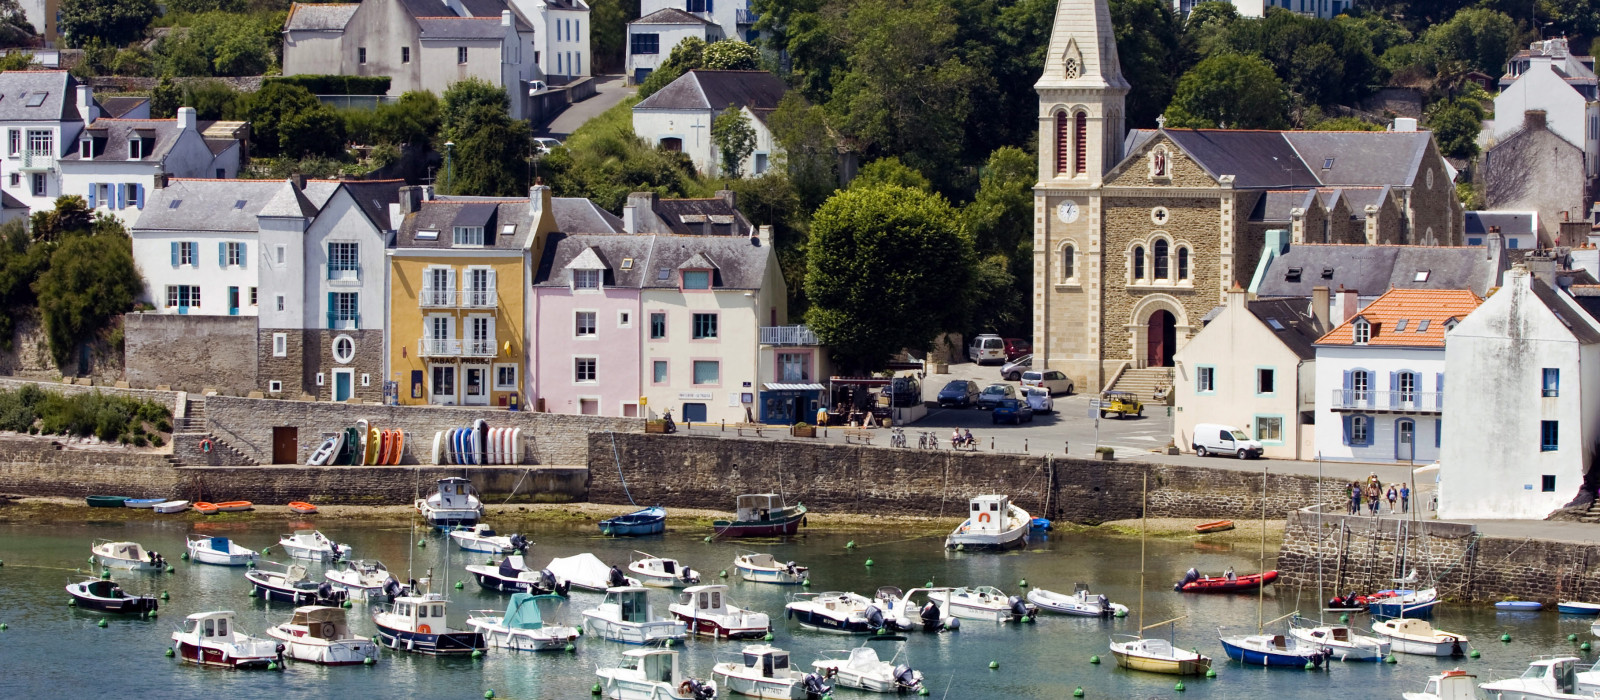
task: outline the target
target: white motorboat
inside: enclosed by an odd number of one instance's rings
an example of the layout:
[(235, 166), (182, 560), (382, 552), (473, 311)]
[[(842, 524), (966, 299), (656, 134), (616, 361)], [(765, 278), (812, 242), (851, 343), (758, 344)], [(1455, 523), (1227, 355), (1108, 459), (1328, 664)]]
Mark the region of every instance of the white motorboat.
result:
[(553, 573), (560, 584), (583, 590), (602, 592), (614, 587), (643, 585), (638, 579), (624, 575), (621, 569), (606, 564), (592, 553), (583, 553), (569, 557), (552, 559), (545, 569)]
[(1475, 685), (1476, 676), (1460, 669), (1456, 669), (1430, 676), (1422, 692), (1402, 692), (1402, 700), (1478, 700), (1479, 696)]
[(950, 616), (966, 619), (985, 620), (997, 622), (1032, 622), (1038, 612), (1038, 606), (1027, 602), (1018, 597), (1010, 596), (991, 586), (980, 586), (973, 588), (963, 587), (931, 590), (928, 595), (930, 599), (943, 605)]
[(769, 553), (750, 552), (736, 557), (734, 567), (737, 574), (746, 581), (792, 585), (804, 583), (808, 577), (809, 567), (799, 566), (792, 562), (779, 562)]
[(503, 614), (493, 610), (476, 610), (468, 617), (468, 625), (482, 633), (489, 646), (526, 651), (562, 650), (577, 641), (581, 633), (579, 629), (563, 625), (547, 624), (544, 619), (548, 608), (550, 612), (567, 601), (559, 596), (515, 593)]
[(865, 645), (849, 650), (833, 650), (821, 652), (826, 656), (812, 663), (817, 672), (840, 687), (883, 693), (916, 693), (923, 688), (923, 674), (913, 669), (907, 664), (895, 664), (893, 659), (886, 661), (881, 660), (874, 649)]
[(169, 514), (179, 513), (188, 510), (190, 506), (189, 500), (172, 500), (163, 502), (151, 507), (156, 513)]
[(720, 689), (736, 694), (759, 698), (794, 700), (805, 700), (809, 698), (820, 698), (832, 690), (820, 675), (807, 673), (790, 668), (788, 651), (768, 645), (751, 645), (738, 652), (725, 652), (719, 655), (719, 662), (713, 666), (713, 679)]
[(699, 573), (675, 559), (655, 557), (645, 552), (635, 551), (635, 556), (627, 568), (643, 585), (670, 588), (682, 588), (700, 583)]
[(245, 572), (245, 577), (252, 586), (252, 596), (258, 596), (269, 602), (278, 601), (301, 605), (321, 605), (336, 606), (341, 604), (349, 597), (345, 591), (336, 589), (330, 582), (317, 582), (309, 577), (305, 567), (297, 564), (289, 565), (268, 561)]
[(645, 644), (671, 640), (681, 640), (687, 637), (687, 628), (683, 622), (657, 616), (649, 602), (648, 589), (636, 585), (608, 589), (604, 601), (595, 608), (586, 610), (582, 614), (586, 621), (588, 631), (607, 640), (632, 644)]
[(874, 605), (866, 610), (868, 624), (874, 628), (901, 631), (921, 630), (931, 632), (959, 630), (960, 620), (946, 613), (947, 608), (941, 608), (939, 602), (932, 599), (931, 593), (949, 591), (949, 588), (916, 588), (903, 592), (897, 587), (885, 586), (879, 588), (874, 597)]
[(225, 537), (216, 537), (193, 534), (188, 538), (187, 547), (190, 559), (195, 562), (225, 566), (246, 566), (259, 560), (260, 556), (258, 552), (245, 548)]
[(623, 666), (596, 669), (605, 698), (612, 700), (711, 700), (717, 696), (717, 688), (714, 682), (688, 678), (680, 672), (678, 651), (672, 649), (631, 649), (623, 652)]
[(1460, 656), (1466, 653), (1470, 641), (1467, 636), (1435, 629), (1429, 621), (1417, 619), (1395, 619), (1373, 622), (1373, 631), (1391, 643), (1392, 651), (1399, 653), (1441, 657), (1446, 656)]
[(496, 564), (470, 565), (464, 567), (483, 588), (501, 592), (519, 592), (537, 594), (557, 594), (564, 595), (569, 591), (569, 586), (560, 582), (554, 573), (549, 570), (533, 570), (527, 567), (524, 558), (520, 555), (508, 555)]
[(790, 600), (785, 607), (787, 616), (797, 621), (802, 627), (823, 631), (853, 634), (871, 634), (880, 627), (869, 622), (867, 612), (869, 608), (875, 608), (873, 600), (851, 592), (830, 591), (821, 593), (797, 593), (790, 596)]
[(1062, 594), (1040, 588), (1033, 588), (1026, 593), (1026, 600), (1038, 606), (1040, 610), (1068, 615), (1094, 617), (1125, 616), (1129, 609), (1123, 605), (1110, 602), (1106, 596), (1091, 593), (1085, 583), (1076, 583), (1073, 595)]
[(1334, 623), (1320, 623), (1296, 616), (1290, 622), (1289, 632), (1293, 637), (1302, 642), (1323, 647), (1329, 651), (1333, 660), (1344, 661), (1380, 661), (1389, 656), (1392, 644), (1382, 639), (1358, 633), (1347, 625)]
[(175, 654), (186, 662), (243, 669), (260, 669), (283, 660), (284, 646), (273, 640), (249, 636), (237, 628), (234, 611), (215, 611), (191, 614), (185, 620), (183, 628), (172, 633)]
[(443, 528), (475, 525), (481, 518), (484, 508), (470, 481), (459, 477), (450, 477), (438, 480), (435, 493), (426, 498), (415, 501), (415, 507), (428, 523), (434, 527)]
[(377, 661), (379, 647), (370, 639), (357, 636), (351, 631), (343, 607), (305, 606), (295, 609), (290, 621), (268, 629), (267, 635), (282, 642), (290, 659), (325, 665), (353, 665)]
[(348, 558), (352, 549), (348, 546), (335, 543), (316, 530), (298, 530), (291, 534), (282, 536), (279, 541), (279, 545), (292, 558), (313, 561), (332, 562)]
[(1497, 700), (1576, 700), (1580, 698), (1592, 699), (1600, 696), (1600, 671), (1591, 670), (1579, 671), (1582, 660), (1576, 657), (1556, 657), (1533, 661), (1520, 677), (1483, 683), (1477, 686)]
[(713, 585), (690, 586), (681, 592), (677, 602), (668, 606), (668, 611), (678, 619), (686, 624), (689, 633), (714, 638), (740, 639), (764, 637), (770, 630), (770, 620), (767, 614), (733, 606), (727, 599), (729, 586), (717, 584)]
[(168, 562), (157, 552), (147, 550), (135, 542), (114, 542), (101, 540), (92, 545), (91, 550), (95, 560), (104, 567), (143, 572), (160, 572), (166, 569)]
[(381, 561), (345, 561), (343, 568), (325, 571), (324, 576), (336, 589), (346, 591), (350, 599), (359, 600), (372, 600), (384, 597), (391, 599), (398, 596), (409, 594), (410, 584), (400, 583)]
[(495, 554), (525, 553), (529, 543), (519, 533), (506, 536), (498, 535), (488, 524), (478, 523), (469, 528), (452, 530), (448, 535), (462, 550)]
[(1029, 513), (1011, 502), (1008, 496), (991, 494), (973, 497), (970, 501), (968, 519), (962, 522), (945, 540), (946, 548), (966, 550), (1005, 549), (1024, 546), (1032, 518)]
[(430, 593), (397, 597), (387, 610), (375, 608), (372, 617), (380, 642), (393, 649), (428, 655), (464, 655), (487, 648), (483, 634), (477, 631), (455, 630), (447, 626), (448, 601), (442, 594)]

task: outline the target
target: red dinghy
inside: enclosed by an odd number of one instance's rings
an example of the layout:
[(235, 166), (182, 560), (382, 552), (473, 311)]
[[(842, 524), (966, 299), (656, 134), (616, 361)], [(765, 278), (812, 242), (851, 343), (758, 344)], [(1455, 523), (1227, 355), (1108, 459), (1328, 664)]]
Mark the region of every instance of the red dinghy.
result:
[(1222, 577), (1202, 577), (1193, 568), (1186, 573), (1184, 580), (1175, 585), (1175, 590), (1187, 593), (1226, 593), (1254, 591), (1261, 587), (1270, 585), (1278, 578), (1278, 571), (1272, 570), (1261, 574), (1239, 575), (1232, 578)]

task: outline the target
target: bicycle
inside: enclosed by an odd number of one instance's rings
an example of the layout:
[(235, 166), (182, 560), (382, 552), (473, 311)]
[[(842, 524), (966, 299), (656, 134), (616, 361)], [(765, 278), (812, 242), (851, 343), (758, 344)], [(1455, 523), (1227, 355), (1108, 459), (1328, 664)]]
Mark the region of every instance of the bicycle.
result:
[(919, 449), (939, 449), (939, 441), (935, 433), (928, 431), (919, 431)]
[(891, 446), (896, 447), (903, 448), (907, 446), (907, 442), (902, 428), (896, 427), (891, 429)]

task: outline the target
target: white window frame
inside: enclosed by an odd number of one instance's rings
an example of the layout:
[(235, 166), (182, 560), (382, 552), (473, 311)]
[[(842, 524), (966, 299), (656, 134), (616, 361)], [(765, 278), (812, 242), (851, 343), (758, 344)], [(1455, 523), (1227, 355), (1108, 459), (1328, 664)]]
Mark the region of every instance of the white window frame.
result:
[(277, 394), (282, 392), (282, 382), (278, 380), (269, 381), (268, 389), (269, 393)]
[[(598, 314), (596, 310), (586, 309), (576, 309), (574, 315), (573, 338), (578, 339), (595, 339), (598, 335)], [(583, 333), (584, 326), (583, 321), (587, 317), (589, 323), (587, 327), (589, 332)]]
[(1370, 322), (1363, 318), (1358, 318), (1352, 325), (1352, 334), (1353, 344), (1358, 345), (1366, 345), (1370, 342), (1371, 336), (1371, 326)]
[(590, 293), (602, 291), (603, 287), (603, 270), (572, 269), (571, 274), (571, 282), (573, 291), (577, 292)]
[[(514, 363), (496, 363), (492, 365), (493, 379), (493, 386), (496, 391), (515, 391), (519, 389), (519, 366)], [(508, 383), (503, 383), (499, 380), (502, 370), (508, 370), (512, 373), (511, 377), (512, 381)]]
[[(572, 367), (573, 369), (572, 381), (573, 385), (584, 386), (593, 385), (598, 383), (598, 357), (594, 355), (574, 355)], [(584, 361), (592, 363), (590, 370), (591, 378), (587, 379), (580, 378), (580, 374), (579, 363)]]
[(287, 333), (274, 333), (272, 337), (273, 347), (273, 357), (287, 357)]
[(617, 323), (618, 328), (632, 328), (632, 314), (631, 310), (618, 310)]
[[(334, 338), (330, 344), (330, 348), (333, 359), (340, 364), (348, 364), (354, 360), (357, 349), (356, 343), (352, 337), (346, 334), (340, 334)], [(342, 358), (339, 348), (342, 343), (349, 343), (349, 353)]]
[(452, 247), (476, 247), (480, 248), (486, 246), (485, 229), (481, 226), (452, 226)]

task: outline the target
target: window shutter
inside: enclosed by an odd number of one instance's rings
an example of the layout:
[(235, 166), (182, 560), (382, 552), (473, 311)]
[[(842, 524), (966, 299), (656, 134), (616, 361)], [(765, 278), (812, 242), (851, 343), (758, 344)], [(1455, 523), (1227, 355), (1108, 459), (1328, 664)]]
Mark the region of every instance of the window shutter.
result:
[(1346, 406), (1354, 399), (1353, 392), (1353, 371), (1347, 370), (1343, 372), (1343, 381), (1344, 401)]
[(456, 282), (456, 271), (452, 268), (447, 271), (446, 280), (448, 290), (453, 291), (457, 289)]
[(223, 268), (227, 267), (227, 242), (218, 242), (219, 262), (219, 267)]
[(1441, 447), (1442, 431), (1442, 419), (1434, 419), (1435, 445), (1436, 449)]
[(97, 207), (98, 183), (90, 183), (89, 187), (88, 202), (88, 206), (91, 210)]
[(332, 331), (336, 325), (334, 320), (336, 311), (335, 302), (335, 292), (327, 292), (327, 328)]
[(248, 245), (246, 242), (242, 242), (238, 244), (240, 251), (239, 268), (244, 269), (247, 267), (248, 251)]
[(1390, 398), (1391, 409), (1399, 406), (1400, 372), (1391, 372), (1389, 380)]
[(115, 186), (114, 200), (111, 204), (111, 208), (120, 210), (124, 207), (126, 200), (126, 185), (118, 182)]
[(490, 300), (496, 299), (496, 271), (492, 269), (487, 271), (486, 290)]
[(136, 197), (136, 209), (141, 210), (143, 209), (145, 198), (145, 187), (141, 184), (135, 185)]
[(1365, 433), (1366, 433), (1362, 446), (1369, 447), (1375, 444), (1375, 422), (1369, 417), (1363, 417), (1366, 427)]
[(171, 266), (176, 269), (179, 265), (179, 249), (180, 243), (175, 241), (170, 243), (171, 251)]
[(1349, 415), (1342, 416), (1343, 430), (1343, 444), (1347, 446), (1352, 446), (1353, 422), (1354, 418)]

